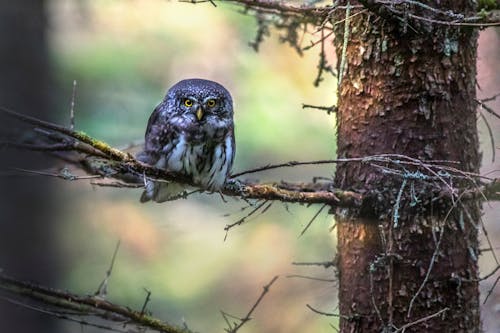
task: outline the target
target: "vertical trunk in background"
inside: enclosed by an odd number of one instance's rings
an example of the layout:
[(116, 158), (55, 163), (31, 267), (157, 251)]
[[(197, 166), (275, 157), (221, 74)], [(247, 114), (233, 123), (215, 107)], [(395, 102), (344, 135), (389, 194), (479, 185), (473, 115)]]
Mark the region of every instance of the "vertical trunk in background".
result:
[[(342, 210), (337, 213), (338, 241), (339, 297), (342, 332), (388, 332), (406, 326), (405, 332), (475, 332), (480, 331), (477, 257), (478, 253), (477, 230), (479, 205), (472, 201), (461, 203), (454, 208), (449, 196), (430, 195), (432, 187), (420, 180), (408, 178), (399, 206), (399, 222), (396, 228), (393, 222), (394, 205), (403, 181), (401, 176), (382, 172), (368, 164), (342, 164), (337, 167), (336, 182), (339, 187), (363, 192), (367, 198), (360, 210)], [(406, 33), (403, 26), (372, 14), (368, 19), (366, 14), (351, 17), (345, 62), (346, 68), (339, 90), (338, 120), (338, 158), (346, 158), (391, 153), (426, 160), (449, 160), (461, 162), (455, 166), (463, 171), (478, 172), (480, 160), (476, 125), (475, 98), (475, 69), (477, 33), (473, 29), (421, 24), (416, 30), (409, 21)], [(473, 12), (473, 1), (466, 0), (427, 1), (432, 7), (466, 14)], [(336, 45), (343, 45), (344, 23), (336, 24)], [(343, 13), (337, 13), (336, 21), (343, 19)], [(340, 60), (343, 52), (340, 46), (337, 55)], [(419, 323), (414, 321), (431, 316)], [(449, 190), (443, 185), (443, 193)]]
[[(25, 114), (31, 114), (43, 119), (50, 119), (48, 115), (50, 108), (50, 73), (46, 32), (45, 1), (22, 0), (16, 1), (0, 0), (0, 105)], [(30, 176), (10, 178), (0, 175), (0, 269), (17, 277), (50, 285), (57, 275), (55, 264), (58, 258), (54, 249), (54, 242), (51, 238), (54, 233), (54, 211), (50, 206), (50, 180)], [(0, 298), (0, 332), (56, 332), (55, 319), (9, 303)], [(0, 157), (0, 172), (12, 172), (11, 167), (17, 166), (35, 170), (43, 168), (43, 156), (31, 153), (2, 149)], [(19, 123), (2, 117), (0, 121), (0, 140), (10, 140), (9, 135), (18, 139), (20, 135)]]

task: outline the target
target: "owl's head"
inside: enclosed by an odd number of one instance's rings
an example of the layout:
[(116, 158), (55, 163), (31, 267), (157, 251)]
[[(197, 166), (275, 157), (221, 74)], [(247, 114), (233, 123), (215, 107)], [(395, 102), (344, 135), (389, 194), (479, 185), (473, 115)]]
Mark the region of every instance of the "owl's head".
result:
[(232, 119), (233, 111), (232, 99), (230, 93), (221, 85), (213, 81), (201, 79), (186, 79), (177, 83), (170, 88), (165, 99), (169, 105), (168, 109), (179, 111), (186, 116), (193, 118), (200, 122), (213, 118), (224, 119)]

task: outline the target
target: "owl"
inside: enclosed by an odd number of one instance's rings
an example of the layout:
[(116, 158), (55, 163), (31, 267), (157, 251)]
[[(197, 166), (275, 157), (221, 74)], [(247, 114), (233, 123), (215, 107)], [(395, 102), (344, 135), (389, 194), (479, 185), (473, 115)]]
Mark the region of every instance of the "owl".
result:
[[(162, 102), (156, 107), (149, 119), (145, 135), (145, 149), (136, 156), (138, 160), (158, 168), (180, 173), (190, 177), (194, 183), (209, 191), (218, 191), (223, 187), (230, 172), (233, 163), (235, 152), (235, 146), (232, 99), (230, 93), (220, 84), (212, 81), (200, 79), (186, 79), (177, 83), (170, 88)], [(185, 186), (173, 182), (155, 181), (147, 179), (145, 183), (145, 189), (139, 201), (144, 202), (151, 200), (158, 202), (176, 199), (184, 192)]]

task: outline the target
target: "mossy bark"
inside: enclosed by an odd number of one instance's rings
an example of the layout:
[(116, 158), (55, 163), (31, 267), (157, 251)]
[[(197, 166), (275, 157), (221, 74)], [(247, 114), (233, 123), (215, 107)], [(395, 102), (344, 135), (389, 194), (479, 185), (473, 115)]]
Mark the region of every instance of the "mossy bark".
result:
[[(448, 195), (437, 196), (436, 187), (442, 186), (442, 193), (449, 193), (447, 185), (412, 179), (381, 171), (367, 164), (339, 164), (335, 181), (340, 188), (364, 193), (367, 199), (361, 209), (343, 209), (337, 212), (338, 242), (339, 296), (342, 332), (390, 332), (405, 327), (405, 332), (476, 332), (480, 330), (477, 259), (478, 251), (477, 228), (480, 211), (478, 203), (452, 201)], [(337, 119), (337, 140), (339, 158), (361, 157), (377, 154), (400, 154), (424, 160), (443, 160), (460, 162), (455, 166), (463, 171), (478, 172), (480, 163), (474, 99), (477, 32), (471, 29), (419, 23), (415, 32), (411, 21), (386, 20), (373, 14), (353, 16), (349, 21), (349, 35), (345, 37), (345, 24), (336, 24), (336, 45), (341, 45), (348, 36), (347, 48), (343, 51), (340, 46), (336, 52), (339, 59), (345, 54), (345, 67), (339, 88), (339, 99)], [(474, 9), (473, 1), (449, 1), (429, 2), (434, 7), (461, 13), (471, 13)], [(344, 20), (343, 13), (337, 12), (336, 20)], [(396, 205), (399, 210), (398, 217), (394, 216)]]

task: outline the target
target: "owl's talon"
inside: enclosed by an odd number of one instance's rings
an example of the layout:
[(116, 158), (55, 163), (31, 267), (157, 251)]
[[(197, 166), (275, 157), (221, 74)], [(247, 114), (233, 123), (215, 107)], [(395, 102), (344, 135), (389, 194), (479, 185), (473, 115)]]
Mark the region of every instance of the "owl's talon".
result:
[(244, 183), (236, 179), (228, 179), (225, 184), (225, 186), (228, 190), (241, 194), (244, 192)]
[(225, 203), (227, 203), (227, 201), (224, 196), (222, 192), (220, 191), (218, 191), (218, 193), (220, 196), (221, 200)]

